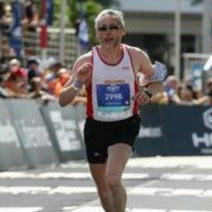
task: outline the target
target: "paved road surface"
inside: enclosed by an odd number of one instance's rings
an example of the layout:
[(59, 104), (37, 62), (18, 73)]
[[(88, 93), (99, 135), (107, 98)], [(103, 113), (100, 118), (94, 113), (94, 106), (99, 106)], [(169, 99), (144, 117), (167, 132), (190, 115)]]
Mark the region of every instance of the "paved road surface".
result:
[[(130, 159), (123, 178), (129, 195), (128, 208), (128, 212), (212, 212), (212, 157), (164, 157), (140, 158)], [(55, 167), (45, 167), (34, 170), (28, 170), (4, 172), (0, 172), (0, 212), (103, 212), (100, 206), (93, 181), (91, 179), (86, 162), (82, 161), (78, 162), (72, 162)]]

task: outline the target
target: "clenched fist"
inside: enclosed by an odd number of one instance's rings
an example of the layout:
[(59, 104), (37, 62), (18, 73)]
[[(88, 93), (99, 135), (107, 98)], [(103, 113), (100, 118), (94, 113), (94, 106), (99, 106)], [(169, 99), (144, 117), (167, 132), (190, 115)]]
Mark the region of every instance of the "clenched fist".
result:
[(87, 62), (85, 63), (81, 66), (79, 67), (77, 71), (77, 75), (76, 77), (79, 82), (83, 83), (83, 84), (87, 82), (90, 77), (91, 72), (92, 68), (92, 64)]
[(150, 94), (148, 96), (147, 90), (146, 92), (144, 87), (140, 87), (140, 91), (136, 94), (135, 99), (138, 103), (141, 107), (142, 106), (146, 104), (151, 103), (151, 99)]

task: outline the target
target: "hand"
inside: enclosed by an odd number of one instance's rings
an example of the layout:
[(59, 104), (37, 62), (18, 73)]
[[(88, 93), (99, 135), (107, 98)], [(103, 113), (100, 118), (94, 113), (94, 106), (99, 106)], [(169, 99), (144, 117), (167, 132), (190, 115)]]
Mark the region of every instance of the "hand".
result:
[(85, 63), (81, 66), (78, 68), (77, 73), (77, 80), (82, 83), (84, 83), (82, 84), (86, 83), (90, 76), (90, 75), (92, 68), (92, 64), (87, 62)]
[(138, 103), (141, 107), (142, 106), (146, 104), (151, 103), (151, 99), (145, 92), (144, 88), (142, 87), (139, 92), (135, 95), (135, 99)]

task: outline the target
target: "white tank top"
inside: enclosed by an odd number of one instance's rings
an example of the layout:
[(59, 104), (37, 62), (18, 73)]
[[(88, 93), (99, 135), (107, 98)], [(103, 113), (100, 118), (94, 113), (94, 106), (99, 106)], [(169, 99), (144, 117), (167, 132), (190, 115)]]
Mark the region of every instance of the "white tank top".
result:
[(109, 64), (102, 59), (99, 53), (98, 47), (94, 47), (92, 51), (93, 57), (93, 68), (91, 76), (91, 82), (87, 88), (87, 96), (88, 100), (87, 105), (87, 117), (90, 118), (101, 121), (116, 121), (125, 119), (130, 117), (133, 115), (138, 113), (138, 106), (134, 99), (135, 94), (138, 90), (138, 85), (137, 80), (133, 66), (132, 61), (127, 45), (123, 45), (123, 54), (121, 60), (116, 64)]

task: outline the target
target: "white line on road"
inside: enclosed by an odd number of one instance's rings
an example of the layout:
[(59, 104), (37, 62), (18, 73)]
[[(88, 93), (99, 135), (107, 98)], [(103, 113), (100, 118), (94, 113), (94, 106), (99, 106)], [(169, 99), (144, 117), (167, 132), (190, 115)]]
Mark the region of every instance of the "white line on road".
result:
[(173, 189), (169, 188), (157, 188), (141, 187), (136, 187), (132, 189), (127, 193), (130, 195), (142, 195), (153, 196), (157, 194), (163, 194), (161, 193), (171, 194), (173, 191)]
[(84, 207), (77, 209), (72, 210), (72, 212), (103, 212), (103, 209), (101, 207), (95, 206), (97, 207)]
[(3, 179), (17, 179), (21, 178), (19, 179), (26, 178), (35, 178), (36, 176), (35, 174), (31, 174), (24, 172), (9, 172), (5, 171), (7, 172), (1, 172), (0, 174), (0, 178)]
[[(176, 188), (177, 189), (169, 188), (159, 188), (147, 187), (143, 187), (139, 186), (141, 187), (136, 187), (132, 189), (128, 192), (130, 196), (131, 195), (140, 195), (153, 196), (157, 195), (162, 196), (189, 196), (202, 197), (200, 198), (206, 197), (210, 197), (210, 190), (203, 191), (205, 190), (201, 189), (194, 189)], [(208, 195), (205, 195), (206, 194)]]
[(183, 157), (183, 156), (178, 157), (180, 156), (173, 157), (175, 156), (167, 157), (163, 157), (159, 156), (159, 157), (134, 158), (130, 159), (127, 165), (127, 167), (136, 168), (134, 167), (145, 168), (153, 168), (157, 169), (164, 168), (170, 168), (189, 167), (200, 169), (211, 169), (212, 159), (212, 157), (210, 156), (203, 156), (205, 157), (199, 156), (187, 156)]
[[(77, 194), (81, 194), (85, 193), (86, 194), (91, 193), (89, 194), (95, 193), (97, 192), (95, 186), (65, 186), (51, 187), (45, 186), (41, 187), (33, 186), (10, 186), (12, 187), (6, 186), (0, 186), (0, 194), (14, 194), (12, 195), (24, 194), (39, 195), (37, 194), (52, 195), (59, 194), (66, 195)], [(129, 195), (152, 196), (167, 196), (171, 197), (178, 196), (191, 196), (201, 198), (211, 198), (212, 196), (212, 190), (195, 189), (175, 188), (167, 188), (147, 187), (139, 186), (137, 187), (127, 187), (128, 193)]]
[(0, 212), (38, 212), (44, 209), (42, 208), (44, 207), (0, 207)]
[(166, 173), (161, 175), (160, 179), (171, 180), (181, 180), (190, 181), (194, 180), (201, 181), (212, 181), (212, 175), (200, 174), (176, 174)]
[(97, 187), (68, 187), (60, 186), (56, 188), (51, 190), (51, 191), (48, 192), (48, 194), (67, 194), (65, 195), (74, 194), (90, 193), (95, 193), (97, 191), (96, 188)]
[(212, 211), (200, 210), (170, 210), (170, 212), (212, 212)]
[[(189, 166), (190, 167), (201, 169), (211, 169), (212, 160), (212, 156), (203, 156), (205, 157), (199, 156), (189, 156), (182, 157), (184, 156), (178, 156), (174, 157), (174, 156), (169, 157), (165, 156), (160, 156), (158, 157), (153, 157), (131, 158), (128, 162), (127, 167), (134, 168), (136, 167), (141, 168), (152, 168), (156, 169), (165, 168), (176, 168)], [(61, 164), (61, 167), (65, 169), (74, 168), (84, 168), (88, 169), (88, 165), (86, 161), (72, 161), (65, 164)]]
[[(90, 179), (92, 178), (89, 172), (70, 172), (72, 173), (64, 172), (47, 172), (40, 174), (31, 174), (23, 172), (2, 172), (4, 173), (0, 173), (0, 179), (29, 179), (27, 178), (34, 179), (63, 179), (61, 178), (68, 179)], [(139, 180), (140, 179), (145, 179), (149, 178), (149, 174), (147, 173), (124, 173), (123, 175), (123, 179), (135, 179)]]
[[(203, 210), (205, 211), (195, 210), (177, 210), (173, 209), (169, 210), (165, 209), (146, 208), (135, 208), (133, 209), (129, 209), (126, 211), (131, 212), (212, 212), (212, 211), (207, 211)], [(103, 212), (103, 211), (102, 207), (98, 206), (90, 206), (88, 207), (80, 207), (77, 209), (71, 210), (68, 212)]]
[(77, 208), (77, 206), (65, 206), (61, 209), (64, 211), (70, 211)]
[(137, 209), (133, 209), (128, 212), (142, 212), (140, 211), (145, 212), (166, 212), (166, 210), (164, 209), (148, 209), (144, 208), (141, 208)]
[[(21, 172), (1, 172), (0, 175), (0, 179), (39, 179), (86, 179), (90, 179), (92, 178), (89, 172), (46, 172), (38, 174), (33, 173)], [(166, 180), (171, 180), (176, 181), (180, 180), (189, 181), (201, 181), (205, 182), (206, 181), (212, 181), (212, 174), (179, 174), (165, 173), (160, 176), (158, 176), (159, 179)], [(148, 173), (124, 173), (123, 175), (123, 179), (126, 180), (138, 180), (147, 179), (151, 177), (152, 176)]]
[(0, 193), (8, 193), (16, 195), (21, 193), (30, 194), (37, 194), (44, 193), (48, 192), (52, 190), (51, 187), (45, 187), (29, 186), (15, 186), (9, 187), (3, 186), (5, 187), (0, 187)]

